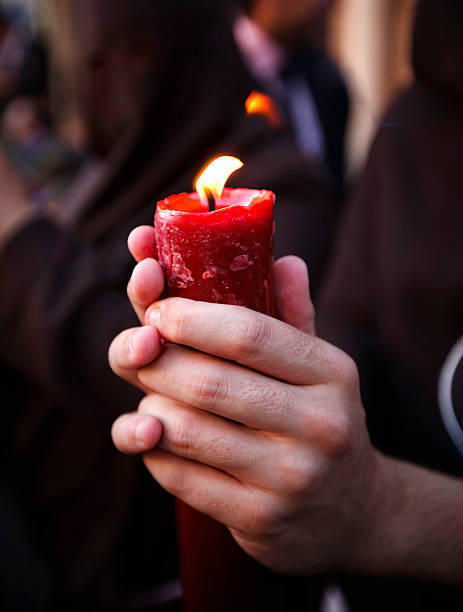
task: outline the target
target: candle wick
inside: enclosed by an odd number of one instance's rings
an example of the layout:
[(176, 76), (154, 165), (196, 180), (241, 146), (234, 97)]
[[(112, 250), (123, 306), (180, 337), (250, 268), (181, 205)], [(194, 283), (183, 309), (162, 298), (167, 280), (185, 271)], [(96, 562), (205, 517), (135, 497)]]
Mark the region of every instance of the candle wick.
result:
[(215, 211), (216, 207), (215, 206), (215, 201), (212, 193), (210, 189), (206, 187), (204, 189), (208, 202), (208, 208), (209, 212), (211, 212)]

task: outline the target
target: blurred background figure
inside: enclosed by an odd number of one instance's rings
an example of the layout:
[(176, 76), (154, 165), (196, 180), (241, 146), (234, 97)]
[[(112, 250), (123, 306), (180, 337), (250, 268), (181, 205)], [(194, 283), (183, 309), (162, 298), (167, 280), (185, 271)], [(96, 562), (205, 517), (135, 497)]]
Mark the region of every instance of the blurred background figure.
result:
[(340, 72), (328, 57), (324, 49), (327, 16), (330, 8), (335, 4), (335, 0), (241, 0), (243, 12), (236, 18), (234, 26), (235, 37), (247, 66), (262, 88), (276, 100), (293, 133), (299, 148), (304, 155), (324, 163), (334, 177), (338, 193), (343, 193), (345, 177), (344, 144), (349, 104), (347, 90)]
[(40, 95), (45, 91), (47, 78), (47, 66), (45, 50), (42, 44), (33, 36), (28, 11), (24, 4), (3, 3), (0, 12), (0, 99), (3, 107), (14, 95)]
[[(50, 70), (47, 46), (44, 40), (44, 32), (40, 31), (36, 17), (37, 3), (4, 2), (0, 10), (0, 142), (16, 168), (25, 188), (35, 205), (42, 205), (59, 196), (74, 175), (81, 161), (81, 151), (62, 140), (54, 128), (51, 115), (50, 98)], [(35, 5), (35, 13), (31, 8)]]
[(53, 129), (43, 103), (40, 99), (30, 96), (18, 95), (8, 102), (3, 112), (1, 124), (1, 141), (5, 152), (13, 163), (34, 206), (38, 208), (54, 203), (59, 198), (75, 176), (83, 159), (83, 153), (69, 144)]
[[(463, 318), (463, 257), (461, 231), (463, 224), (461, 161), (463, 157), (463, 4), (452, 0), (419, 0), (414, 30), (412, 59), (415, 82), (400, 95), (382, 120), (357, 190), (347, 209), (318, 313), (318, 332), (351, 354), (358, 364), (369, 431), (374, 445), (388, 455), (463, 478), (463, 400), (461, 382)], [(441, 585), (404, 576), (397, 578), (354, 576), (340, 578), (352, 611), (422, 610), (461, 610), (463, 605), (462, 586)]]
[(326, 41), (327, 50), (341, 68), (350, 92), (350, 112), (346, 146), (347, 173), (349, 178), (355, 178), (362, 169), (370, 146), (381, 118), (398, 93), (410, 84), (414, 78), (410, 60), (411, 36), (416, 0), (339, 0), (334, 5), (328, 17)]

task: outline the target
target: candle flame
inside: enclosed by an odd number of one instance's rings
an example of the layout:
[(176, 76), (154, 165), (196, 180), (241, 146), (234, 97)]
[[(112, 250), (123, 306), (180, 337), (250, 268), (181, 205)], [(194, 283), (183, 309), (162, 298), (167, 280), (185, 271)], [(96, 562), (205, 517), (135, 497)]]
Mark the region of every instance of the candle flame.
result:
[(201, 203), (205, 206), (209, 205), (206, 190), (207, 189), (217, 198), (221, 198), (225, 184), (232, 173), (242, 167), (244, 163), (235, 157), (229, 156), (221, 156), (213, 160), (201, 173), (195, 182), (195, 188), (200, 198)]
[(246, 99), (245, 106), (247, 114), (260, 114), (266, 117), (269, 123), (274, 127), (279, 127), (281, 124), (281, 118), (279, 110), (273, 99), (267, 95), (257, 91), (253, 91)]

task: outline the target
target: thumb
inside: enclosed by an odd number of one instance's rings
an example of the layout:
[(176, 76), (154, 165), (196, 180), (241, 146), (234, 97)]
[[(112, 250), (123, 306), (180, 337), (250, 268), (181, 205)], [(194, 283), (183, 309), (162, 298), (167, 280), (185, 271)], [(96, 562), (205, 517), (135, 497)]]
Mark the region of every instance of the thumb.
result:
[(274, 269), (276, 295), (278, 316), (283, 321), (309, 334), (315, 335), (315, 310), (310, 297), (308, 272), (307, 267), (304, 261), (298, 257), (294, 256), (285, 256), (276, 261)]

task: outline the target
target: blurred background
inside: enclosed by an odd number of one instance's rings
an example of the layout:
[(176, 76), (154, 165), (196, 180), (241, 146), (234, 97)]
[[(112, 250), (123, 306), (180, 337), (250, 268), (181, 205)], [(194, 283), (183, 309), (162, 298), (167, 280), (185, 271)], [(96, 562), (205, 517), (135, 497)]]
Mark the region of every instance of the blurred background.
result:
[[(68, 166), (61, 180), (65, 183), (84, 151), (87, 143), (86, 126), (77, 109), (76, 101), (75, 54), (80, 48), (75, 43), (71, 12), (72, 0), (2, 0), (2, 39), (0, 57), (0, 91), (2, 114), (2, 138), (9, 146), (10, 153), (22, 169), (28, 181), (39, 180), (40, 175), (57, 172), (56, 166)], [(411, 28), (416, 0), (341, 0), (333, 3), (317, 33), (317, 43), (323, 46), (341, 69), (349, 90), (351, 107), (346, 142), (346, 164), (349, 176), (355, 176), (361, 167), (379, 119), (387, 106), (399, 91), (411, 82), (412, 77), (409, 58)], [(51, 130), (32, 151), (21, 145), (43, 121)], [(12, 85), (12, 79), (26, 80), (30, 81)], [(55, 158), (66, 154), (65, 162)], [(54, 143), (49, 140), (53, 134)]]
[(416, 0), (340, 0), (337, 6), (333, 7), (327, 27), (327, 47), (332, 56), (340, 65), (347, 81), (351, 96), (351, 113), (349, 131), (347, 141), (347, 162), (351, 172), (358, 171), (362, 164), (380, 118), (388, 106), (400, 91), (410, 84), (413, 77), (410, 64), (411, 30)]

